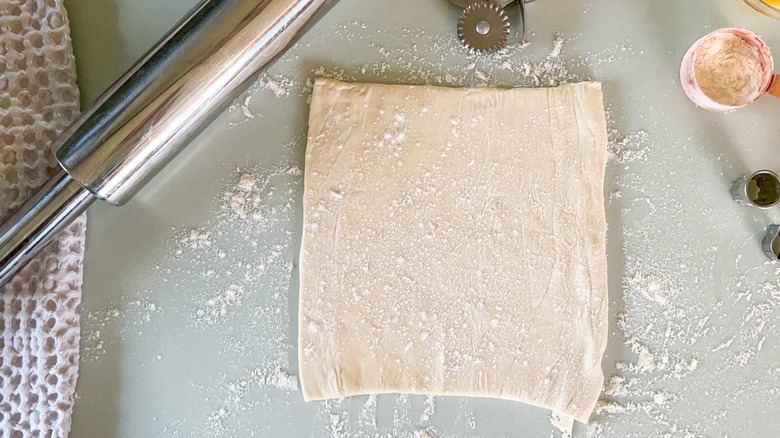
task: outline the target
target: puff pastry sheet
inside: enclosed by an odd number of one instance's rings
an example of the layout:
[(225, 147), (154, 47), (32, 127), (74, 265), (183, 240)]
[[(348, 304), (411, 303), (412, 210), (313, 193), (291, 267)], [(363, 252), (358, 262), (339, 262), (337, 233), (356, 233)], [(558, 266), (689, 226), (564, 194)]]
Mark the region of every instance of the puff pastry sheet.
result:
[(603, 187), (607, 138), (600, 83), (588, 82), (539, 89), (457, 88), (345, 83), (319, 78), (315, 83), (311, 105), (305, 172), (303, 237), (300, 258), (299, 359), (303, 396), (308, 400), (391, 392), (505, 398), (540, 406), (585, 423), (592, 412), (604, 381), (600, 362), (606, 345), (608, 308)]

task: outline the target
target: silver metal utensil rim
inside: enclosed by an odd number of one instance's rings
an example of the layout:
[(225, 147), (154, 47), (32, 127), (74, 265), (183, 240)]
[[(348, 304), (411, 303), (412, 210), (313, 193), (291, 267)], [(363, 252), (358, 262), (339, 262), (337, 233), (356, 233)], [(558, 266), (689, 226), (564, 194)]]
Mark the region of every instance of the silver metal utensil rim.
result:
[[(505, 47), (510, 32), (509, 25), (509, 20), (505, 12), (493, 2), (478, 2), (472, 4), (463, 11), (458, 21), (457, 31), (458, 37), (463, 46), (473, 54), (484, 55), (494, 53)], [(496, 14), (499, 19), (499, 23), (489, 21), (491, 32), (484, 35), (476, 35), (476, 29), (469, 28), (481, 21), (486, 21), (484, 17), (476, 17), (481, 19), (471, 24), (472, 15), (481, 11), (489, 11)], [(493, 43), (486, 47), (482, 46), (478, 47), (473, 44), (475, 42), (470, 40), (475, 38), (482, 39), (493, 38)], [(498, 37), (487, 36), (498, 31), (499, 33)], [(497, 17), (488, 17), (492, 19)]]
[(740, 190), (739, 195), (744, 198), (741, 201), (747, 205), (762, 209), (768, 209), (780, 204), (780, 195), (773, 203), (766, 205), (760, 205), (751, 200), (748, 191), (749, 182), (755, 177), (762, 174), (769, 174), (780, 185), (780, 178), (777, 174), (770, 170), (758, 170), (749, 175), (737, 180), (737, 184), (740, 184)]
[(780, 225), (776, 224), (773, 224), (768, 227), (765, 235), (762, 241), (762, 249), (764, 253), (770, 260), (777, 261), (779, 260), (778, 255), (774, 252), (772, 248), (773, 244), (776, 239), (780, 238)]

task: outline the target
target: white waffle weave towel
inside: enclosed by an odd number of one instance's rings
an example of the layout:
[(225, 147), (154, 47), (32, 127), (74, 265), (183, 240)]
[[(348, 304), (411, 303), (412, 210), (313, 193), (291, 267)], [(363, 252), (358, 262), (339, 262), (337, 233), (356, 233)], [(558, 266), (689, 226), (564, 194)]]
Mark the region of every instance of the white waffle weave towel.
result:
[[(53, 242), (11, 281), (0, 287), (0, 350), (0, 437), (66, 437), (70, 429), (71, 414), (78, 371), (79, 343), (79, 319), (76, 311), (81, 298), (82, 268), (85, 221), (83, 216)], [(61, 0), (0, 0), (0, 221), (20, 205), (57, 170), (57, 165), (49, 149), (50, 142), (79, 115), (79, 98), (67, 16)]]

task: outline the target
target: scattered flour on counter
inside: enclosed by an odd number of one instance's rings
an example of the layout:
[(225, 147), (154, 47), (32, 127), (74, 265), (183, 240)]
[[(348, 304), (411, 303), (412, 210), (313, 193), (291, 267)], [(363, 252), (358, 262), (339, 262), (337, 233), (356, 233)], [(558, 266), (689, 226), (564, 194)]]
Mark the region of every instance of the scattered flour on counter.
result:
[(244, 115), (249, 118), (254, 118), (254, 114), (250, 111), (249, 105), (252, 97), (251, 95), (246, 97), (244, 101), (241, 105), (241, 109)]
[(564, 45), (565, 41), (561, 33), (557, 33), (553, 41), (553, 45), (550, 54), (550, 58), (556, 58), (560, 55)]
[(461, 430), (475, 430), (477, 427), (477, 420), (474, 411), (472, 407), (467, 401), (460, 402), (455, 420), (455, 424), (458, 425)]
[[(195, 328), (221, 333), (214, 352), (228, 358), (226, 363), (242, 363), (259, 358), (269, 361), (264, 365), (238, 373), (229, 366), (218, 380), (204, 376), (206, 380), (198, 384), (218, 408), (205, 418), (207, 428), (217, 436), (233, 436), (243, 428), (240, 419), (251, 413), (258, 415), (289, 404), (301, 396), (298, 392), (298, 378), (286, 370), (292, 369), (289, 357), (296, 346), (289, 333), (290, 317), (287, 293), (292, 276), (293, 236), (291, 225), (294, 212), (291, 202), (303, 181), (296, 165), (289, 163), (248, 169), (237, 169), (217, 203), (214, 218), (207, 224), (212, 236), (213, 244), (191, 252), (185, 267), (178, 267), (194, 274), (197, 291), (188, 290), (189, 301), (194, 304), (189, 314)], [(285, 147), (292, 149), (300, 146), (299, 140), (294, 140)], [(225, 415), (219, 414), (221, 407), (227, 411)]]
[(215, 409), (207, 418), (207, 429), (213, 433), (220, 435), (227, 435), (231, 432), (231, 428), (227, 426), (226, 420), (234, 419), (237, 415), (248, 412), (255, 408), (267, 408), (276, 404), (269, 398), (262, 400), (257, 400), (255, 395), (257, 391), (269, 388), (275, 388), (287, 392), (298, 391), (298, 378), (288, 373), (278, 365), (271, 365), (247, 370), (243, 376), (234, 380), (229, 380), (223, 375), (218, 380), (218, 391), (211, 387), (203, 387), (208, 393), (221, 392), (225, 394), (219, 398), (220, 407)]
[(617, 199), (622, 198), (622, 193), (618, 190), (611, 190), (608, 196), (608, 201), (611, 202)]
[(255, 189), (256, 185), (257, 185), (257, 181), (256, 177), (250, 174), (245, 173), (240, 176), (238, 181), (235, 186), (240, 192), (250, 192)]
[(259, 192), (264, 188), (268, 181), (263, 181), (259, 182), (256, 177), (249, 174), (242, 174), (239, 178), (238, 182), (229, 190), (224, 192), (226, 202), (222, 209), (229, 208), (236, 217), (240, 219), (245, 219), (248, 217), (258, 220), (263, 219), (263, 210), (258, 208), (262, 200)]
[[(683, 255), (687, 245), (685, 231), (678, 228), (658, 229), (658, 225), (641, 226), (658, 214), (662, 224), (677, 224), (680, 204), (665, 195), (625, 207), (642, 211), (647, 214), (625, 238), (634, 241), (649, 241), (662, 233), (671, 234), (663, 251), (654, 255), (652, 247), (625, 246), (626, 260), (622, 297), (626, 304), (618, 316), (618, 332), (610, 335), (613, 343), (617, 333), (625, 334), (625, 343), (633, 357), (631, 361), (617, 361), (615, 373), (607, 374), (603, 394), (588, 428), (592, 437), (611, 437), (642, 427), (656, 431), (651, 437), (704, 437), (729, 428), (729, 400), (763, 400), (760, 405), (771, 406), (778, 401), (779, 379), (768, 371), (755, 367), (756, 357), (762, 353), (765, 340), (777, 330), (780, 305), (780, 282), (773, 276), (780, 276), (780, 268), (765, 263), (765, 272), (760, 276), (748, 276), (741, 267), (713, 269), (715, 259), (721, 254), (717, 249), (692, 259)], [(723, 279), (726, 295), (718, 300), (701, 293), (710, 281), (709, 276)], [(646, 193), (651, 192), (653, 179), (626, 179), (625, 191)], [(757, 381), (763, 382), (760, 390), (748, 390)], [(660, 268), (668, 260), (668, 266), (678, 266), (678, 270)], [(741, 367), (754, 370), (738, 372)]]
[(265, 88), (271, 91), (277, 99), (288, 95), (291, 87), (293, 86), (293, 81), (287, 77), (283, 77), (273, 78), (270, 76), (265, 76), (261, 81)]
[(198, 324), (203, 325), (207, 325), (215, 323), (225, 318), (231, 309), (235, 307), (240, 306), (244, 295), (244, 289), (241, 285), (231, 284), (226, 290), (207, 299), (200, 307), (195, 310), (195, 318)]
[(345, 438), (351, 436), (350, 419), (350, 411), (344, 408), (345, 399), (334, 399), (319, 402), (317, 412), (314, 420), (315, 426), (321, 428), (318, 432), (319, 437), (325, 435), (334, 438)]
[[(532, 80), (532, 86), (555, 86), (569, 82), (577, 82), (585, 78), (575, 78), (570, 71), (572, 61), (566, 61), (559, 59), (566, 41), (559, 32), (553, 41), (553, 45), (547, 57), (541, 61), (537, 62), (526, 61), (520, 64), (520, 71), (524, 77)], [(580, 67), (582, 61), (578, 61), (572, 66)], [(507, 65), (511, 68), (511, 64)]]
[(669, 399), (667, 395), (663, 392), (657, 392), (653, 394), (653, 400), (656, 404), (660, 405), (664, 405), (667, 403)]
[(421, 423), (426, 423), (430, 421), (435, 412), (436, 408), (436, 396), (430, 395), (426, 395), (425, 401), (424, 408), (419, 421)]
[(642, 345), (636, 338), (630, 338), (627, 342), (633, 352), (638, 355), (638, 358), (636, 364), (627, 364), (630, 370), (640, 373), (644, 373), (655, 370), (656, 366), (655, 357), (646, 346)]
[(668, 303), (671, 291), (666, 288), (661, 279), (653, 276), (646, 276), (641, 272), (638, 271), (632, 276), (625, 277), (627, 293), (634, 293), (639, 292), (643, 297), (660, 305), (664, 306)]
[(378, 426), (377, 423), (377, 395), (373, 394), (367, 396), (367, 400), (363, 405), (360, 412), (358, 420), (358, 425), (362, 433), (366, 435), (376, 435)]
[(296, 376), (292, 375), (281, 369), (281, 367), (277, 367), (272, 373), (266, 375), (265, 380), (266, 384), (272, 386), (282, 389), (289, 390), (298, 390), (298, 379)]
[[(637, 223), (610, 223), (610, 241), (617, 240), (625, 256), (623, 291), (610, 299), (611, 313), (619, 313), (618, 327), (611, 327), (609, 354), (605, 359), (605, 389), (586, 432), (595, 437), (629, 436), (642, 425), (655, 432), (650, 437), (699, 437), (716, 435), (730, 423), (722, 414), (730, 397), (754, 397), (769, 406), (778, 399), (780, 366), (760, 368), (757, 358), (775, 349), (780, 295), (780, 271), (758, 266), (770, 273), (762, 283), (743, 276), (741, 267), (721, 274), (714, 261), (722, 251), (690, 255), (697, 236), (680, 226), (691, 215), (713, 218), (723, 213), (700, 203), (683, 204), (665, 178), (674, 160), (695, 163), (681, 139), (678, 156), (666, 145), (655, 144), (653, 136), (642, 130), (630, 132), (610, 127), (608, 170), (617, 174), (608, 186), (611, 208)], [(290, 338), (288, 293), (293, 269), (295, 197), (302, 188), (302, 165), (290, 162), (237, 171), (216, 203), (216, 219), (196, 227), (173, 232), (171, 260), (187, 260), (186, 267), (165, 263), (156, 273), (163, 283), (173, 273), (184, 273), (192, 282), (179, 285), (176, 299), (200, 336), (221, 330), (212, 351), (227, 359), (220, 377), (204, 376), (192, 385), (207, 395), (212, 411), (193, 414), (214, 437), (235, 436), (246, 431), (238, 420), (284, 410), (301, 399), (290, 358), (295, 352), (295, 340)], [(310, 98), (314, 77), (330, 77), (338, 80), (461, 86), (548, 86), (591, 79), (595, 72), (638, 53), (623, 41), (582, 57), (569, 52), (578, 40), (557, 34), (550, 46), (542, 47), (533, 34), (527, 42), (512, 45), (489, 58), (466, 55), (454, 35), (430, 34), (415, 28), (367, 29), (365, 24), (354, 22), (321, 31), (320, 38), (328, 44), (350, 42), (372, 52), (369, 61), (355, 67), (321, 61), (310, 70), (263, 77), (250, 89), (250, 94), (263, 90), (282, 100)], [(417, 438), (442, 437), (430, 423), (435, 410), (435, 398), (422, 399), (390, 395), (357, 400), (353, 416), (349, 399), (317, 403), (314, 436), (413, 436)], [(110, 308), (98, 315), (84, 315), (98, 329), (84, 332), (83, 356), (98, 357), (106, 350), (103, 331), (120, 325), (128, 310)], [(443, 417), (466, 434), (478, 435), (480, 419), (466, 401)], [(267, 365), (237, 371), (226, 365), (233, 360), (251, 360), (269, 354)], [(378, 405), (395, 400), (391, 425), (378, 424)], [(305, 131), (291, 141), (285, 153), (292, 157), (305, 148)], [(250, 124), (263, 121), (249, 109), (249, 99), (235, 103)], [(141, 321), (159, 311), (143, 307), (133, 311), (132, 319)], [(719, 281), (730, 294), (716, 299), (706, 294)], [(689, 392), (706, 393), (709, 404), (691, 403)], [(178, 430), (193, 422), (190, 418), (171, 421), (170, 430)], [(241, 299), (231, 300), (226, 294), (232, 284), (241, 290)], [(733, 232), (717, 222), (707, 226), (725, 236)], [(551, 418), (552, 426), (565, 433), (559, 419)], [(285, 230), (285, 234), (267, 238), (271, 230)], [(698, 187), (701, 181), (690, 179), (687, 187)], [(750, 383), (762, 378), (763, 388)], [(702, 389), (700, 379), (711, 387)]]
[[(455, 35), (433, 35), (416, 28), (406, 27), (402, 29), (393, 29), (391, 37), (389, 31), (377, 30), (372, 39), (383, 41), (385, 37), (403, 43), (391, 48), (385, 44), (368, 41), (367, 46), (374, 51), (375, 60), (350, 69), (332, 65), (321, 65), (314, 69), (311, 76), (305, 77), (299, 85), (301, 91), (298, 95), (310, 97), (314, 77), (327, 77), (346, 82), (366, 81), (373, 82), (388, 81), (412, 84), (459, 86), (552, 86), (563, 83), (576, 82), (589, 79), (585, 62), (576, 56), (565, 56), (564, 47), (568, 40), (558, 32), (547, 55), (541, 57), (529, 55), (528, 48), (533, 45), (530, 41), (509, 45), (499, 52), (488, 57), (471, 55), (464, 51)], [(350, 35), (357, 30), (365, 34), (359, 26), (352, 24), (337, 27), (337, 34)], [(452, 66), (453, 60), (461, 60), (463, 64)]]
[(615, 402), (609, 402), (601, 400), (597, 403), (594, 413), (595, 415), (608, 414), (610, 415), (621, 414), (634, 411), (638, 408), (636, 405), (630, 402), (624, 404), (620, 404)]
[(344, 436), (346, 427), (345, 424), (348, 422), (349, 416), (347, 412), (342, 412), (338, 413), (331, 413), (330, 416), (331, 421), (330, 425), (333, 438), (340, 438)]
[(623, 396), (627, 395), (630, 388), (630, 383), (627, 382), (626, 379), (620, 376), (611, 376), (607, 381), (604, 388), (604, 394), (608, 396), (614, 397)]
[[(302, 147), (301, 138), (292, 138), (276, 162), (258, 164), (256, 168), (237, 169), (228, 179), (222, 194), (215, 199), (209, 219), (199, 224), (175, 227), (170, 234), (167, 253), (152, 262), (145, 290), (95, 311), (82, 311), (82, 360), (97, 360), (121, 350), (114, 345), (128, 340), (160, 343), (160, 351), (137, 359), (138, 366), (154, 368), (167, 366), (167, 359), (177, 357), (165, 348), (178, 348), (178, 343), (185, 342), (210, 353), (203, 361), (218, 359), (224, 365), (217, 376), (195, 367), (185, 372), (192, 379), (182, 392), (196, 390), (204, 395), (185, 418), (169, 418), (162, 427), (173, 436), (192, 436), (196, 426), (216, 437), (231, 437), (246, 430), (242, 418), (259, 416), (300, 399), (297, 376), (290, 372), (296, 366), (290, 361), (296, 345), (291, 338), (288, 293), (293, 273), (295, 198), (302, 185), (302, 173), (300, 164), (289, 161), (293, 151)], [(178, 319), (189, 325), (188, 330), (168, 332), (165, 321)], [(202, 401), (210, 408), (203, 409)]]
[(408, 432), (410, 428), (412, 415), (411, 414), (411, 405), (409, 395), (405, 394), (397, 394), (393, 414), (393, 436), (400, 436)]
[(190, 229), (176, 233), (179, 234), (178, 242), (180, 246), (176, 251), (176, 255), (182, 255), (185, 249), (196, 250), (203, 247), (212, 245), (211, 234), (206, 231), (195, 229)]
[(428, 430), (424, 429), (416, 429), (415, 428), (413, 437), (416, 438), (439, 438), (439, 436), (432, 432)]
[(104, 340), (100, 329), (91, 328), (82, 331), (81, 338), (81, 344), (80, 348), (81, 354), (81, 360), (97, 361), (102, 355), (106, 353)]
[(648, 133), (644, 131), (639, 131), (631, 133), (627, 135), (623, 135), (614, 129), (610, 129), (608, 133), (609, 140), (608, 143), (608, 153), (607, 160), (611, 163), (615, 163), (624, 164), (635, 161), (643, 161), (647, 160), (647, 147), (651, 138)]
[[(560, 432), (561, 438), (572, 438), (573, 429), (574, 425), (574, 417), (562, 416), (556, 413), (552, 413), (550, 417), (550, 422), (552, 426)], [(553, 434), (551, 434), (551, 438), (555, 437), (553, 432)]]
[(303, 170), (297, 165), (291, 165), (290, 168), (285, 171), (285, 174), (289, 175), (298, 176), (302, 176), (303, 174)]
[(135, 299), (127, 302), (124, 308), (112, 306), (94, 311), (82, 311), (81, 317), (84, 321), (81, 337), (81, 360), (97, 361), (106, 353), (106, 348), (115, 343), (118, 335), (130, 334), (137, 335), (141, 333), (143, 326), (151, 321), (153, 317), (159, 314), (162, 309), (157, 303), (147, 300)]

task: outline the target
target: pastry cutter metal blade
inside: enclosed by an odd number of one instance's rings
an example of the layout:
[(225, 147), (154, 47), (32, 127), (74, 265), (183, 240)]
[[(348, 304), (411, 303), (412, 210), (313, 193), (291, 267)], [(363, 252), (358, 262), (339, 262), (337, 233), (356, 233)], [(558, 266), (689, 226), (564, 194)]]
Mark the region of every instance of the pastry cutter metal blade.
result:
[[(509, 32), (508, 20), (505, 8), (515, 0), (449, 0), (453, 4), (464, 9), (458, 21), (457, 33), (460, 41), (470, 52), (478, 54), (487, 54), (492, 53), (505, 47)], [(511, 10), (509, 14), (517, 16), (514, 26), (516, 26), (520, 41), (524, 40), (525, 28), (525, 4), (534, 0), (516, 0), (518, 4), (517, 11)], [(499, 12), (493, 12), (489, 9), (497, 9)]]

